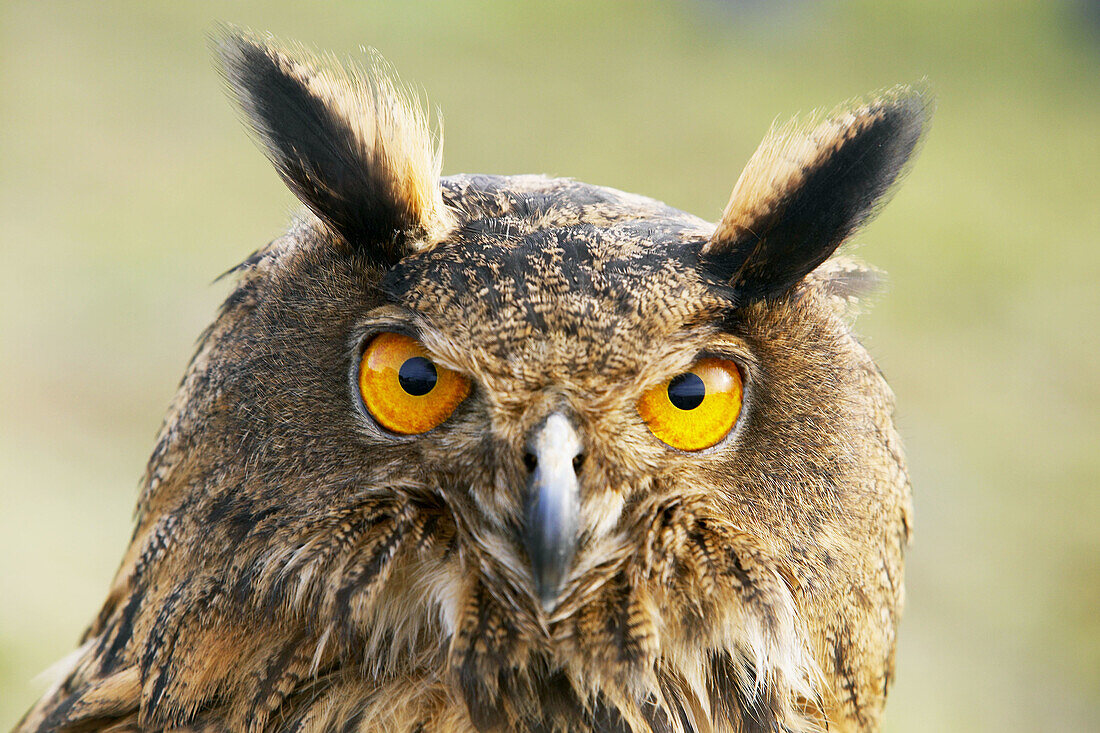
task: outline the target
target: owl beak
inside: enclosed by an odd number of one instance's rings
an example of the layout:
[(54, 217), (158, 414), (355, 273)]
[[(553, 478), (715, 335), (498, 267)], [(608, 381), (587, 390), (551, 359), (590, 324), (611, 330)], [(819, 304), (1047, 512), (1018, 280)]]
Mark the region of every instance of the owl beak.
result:
[(526, 448), (525, 462), (528, 474), (523, 534), (524, 544), (531, 562), (536, 591), (544, 609), (548, 612), (555, 607), (563, 581), (569, 571), (575, 552), (579, 523), (580, 495), (577, 471), (583, 458), (581, 441), (572, 423), (562, 413), (553, 413), (530, 435)]

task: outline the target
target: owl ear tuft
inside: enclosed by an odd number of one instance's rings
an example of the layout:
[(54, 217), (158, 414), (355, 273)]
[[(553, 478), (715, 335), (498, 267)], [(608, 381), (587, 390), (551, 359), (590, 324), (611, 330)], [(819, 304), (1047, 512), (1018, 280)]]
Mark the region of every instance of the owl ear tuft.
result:
[(737, 182), (716, 231), (702, 249), (705, 256), (718, 264), (740, 294), (747, 300), (779, 296), (826, 260), (837, 247), (872, 216), (914, 152), (932, 108), (928, 94), (906, 87), (898, 87), (855, 109), (834, 116), (812, 128), (791, 124), (773, 129), (752, 157)]
[(318, 58), (299, 48), (289, 55), (268, 38), (261, 40), (230, 28), (214, 43), (225, 76), (270, 160), (293, 193), (339, 236), (383, 266), (392, 265), (411, 250), (415, 241), (439, 239), (451, 222), (438, 187), (442, 156), (432, 140), (424, 111), (385, 74), (341, 67), (333, 58)]

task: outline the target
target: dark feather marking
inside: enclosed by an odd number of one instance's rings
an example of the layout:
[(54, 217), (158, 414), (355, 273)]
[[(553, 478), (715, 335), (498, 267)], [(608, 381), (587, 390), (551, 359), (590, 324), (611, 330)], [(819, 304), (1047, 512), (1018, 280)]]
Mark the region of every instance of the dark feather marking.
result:
[(87, 685), (79, 690), (70, 692), (50, 713), (41, 723), (38, 730), (43, 732), (50, 731), (54, 731), (66, 726), (69, 722), (69, 715), (73, 707), (80, 701), (87, 690)]
[[(145, 590), (144, 584), (138, 584), (134, 588), (114, 625), (112, 634), (103, 634), (100, 643), (101, 654), (99, 668), (101, 673), (106, 675), (114, 671), (120, 655), (132, 638), (134, 621), (144, 600)], [(110, 645), (103, 649), (108, 639), (111, 639)]]
[(264, 670), (262, 678), (258, 683), (252, 697), (247, 720), (266, 719), (266, 715), (273, 711), (280, 705), (299, 678), (303, 665), (309, 662), (309, 655), (303, 650), (301, 639), (296, 639), (284, 647), (269, 661)]
[(554, 725), (569, 722), (574, 726), (580, 725), (583, 706), (576, 696), (565, 674), (559, 671), (549, 674), (539, 682), (537, 690), (539, 701), (539, 713), (541, 718), (533, 723), (530, 730), (551, 733), (554, 729)]
[[(182, 724), (188, 711), (182, 709), (174, 696), (166, 694), (176, 680), (177, 671), (175, 650), (180, 638), (187, 632), (195, 632), (194, 619), (206, 618), (211, 608), (215, 607), (222, 596), (219, 586), (209, 585), (195, 589), (193, 580), (189, 579), (177, 584), (163, 604), (153, 629), (147, 639), (141, 662), (143, 686), (147, 686), (149, 690), (143, 697), (140, 717), (144, 725), (159, 724), (167, 725)], [(184, 610), (177, 612), (177, 606), (182, 604)]]
[(371, 541), (360, 557), (356, 559), (350, 572), (346, 572), (344, 581), (335, 597), (337, 612), (345, 615), (350, 613), (350, 601), (353, 593), (368, 593), (373, 590), (399, 548), (409, 523), (407, 517), (393, 517), (380, 524), (382, 528), (380, 533), (371, 537)]
[[(655, 700), (646, 700), (641, 705), (641, 711), (653, 733), (673, 733), (674, 729), (668, 711), (663, 707), (657, 704)], [(676, 707), (684, 733), (694, 733), (694, 729), (689, 722), (678, 697), (670, 697), (666, 696)]]
[[(131, 581), (131, 592), (113, 628), (102, 634), (98, 646), (100, 671), (105, 674), (112, 672), (121, 654), (132, 638), (134, 622), (144, 602), (147, 585), (145, 578), (146, 572), (169, 548), (180, 525), (175, 516), (170, 514), (158, 522), (135, 564)], [(186, 507), (192, 502), (188, 501), (181, 506)], [(105, 607), (102, 613), (107, 613), (109, 609)]]
[(741, 589), (748, 591), (754, 586), (748, 572), (745, 568), (739, 554), (735, 548), (731, 546), (727, 548), (726, 555), (728, 561), (725, 566), (726, 575), (731, 575), (735, 578)]
[(459, 660), (457, 671), (458, 686), (462, 693), (472, 720), (479, 730), (498, 730), (507, 725), (509, 718), (507, 703), (509, 688), (515, 686), (517, 670), (513, 669), (501, 642), (509, 640), (514, 631), (509, 628), (503, 632), (497, 627), (508, 624), (501, 617), (499, 608), (483, 584), (478, 583), (467, 605), (463, 621), (458, 629), (457, 649)]
[(860, 725), (866, 725), (866, 716), (862, 708), (862, 703), (855, 682), (855, 670), (853, 669), (847, 654), (847, 647), (851, 641), (849, 632), (845, 629), (842, 633), (838, 633), (832, 643), (833, 649), (835, 670), (845, 694), (845, 698), (852, 706), (856, 719)]
[(738, 681), (737, 664), (728, 651), (711, 652), (707, 688), (715, 725), (725, 722), (743, 733), (775, 733), (780, 730), (777, 703), (767, 686), (756, 680), (755, 673), (750, 664), (742, 663), (744, 674), (750, 681), (748, 687), (756, 693), (752, 694)]
[[(337, 511), (311, 528), (309, 538), (322, 537), (304, 557), (298, 559), (294, 566), (279, 573), (263, 592), (261, 607), (267, 618), (273, 619), (287, 599), (288, 589), (301, 570), (316, 565), (326, 565), (337, 560), (358, 541), (372, 530), (386, 522), (392, 515), (392, 507), (388, 501), (363, 505), (358, 503)], [(249, 584), (256, 576), (246, 570), (238, 579), (235, 592), (245, 594), (242, 600), (248, 600), (252, 590)], [(315, 594), (320, 592), (321, 579), (316, 577), (311, 584), (310, 592)]]
[(363, 721), (364, 710), (360, 708), (347, 719), (341, 729), (341, 733), (355, 733), (358, 731), (362, 730), (360, 727)]
[[(161, 604), (157, 619), (146, 640), (141, 660), (142, 675), (143, 679), (147, 679), (151, 676), (154, 664), (158, 657), (170, 656), (170, 648), (166, 649), (168, 645), (166, 633), (173, 620), (176, 607), (187, 589), (189, 581), (185, 581), (176, 585)], [(153, 692), (148, 698), (154, 709), (167, 681), (167, 677), (162, 666), (159, 677), (154, 681)], [(178, 635), (179, 624), (178, 620), (174, 626)]]
[(609, 599), (611, 605), (607, 610), (606, 628), (614, 646), (618, 651), (618, 662), (635, 667), (645, 664), (648, 660), (644, 646), (646, 638), (638, 634), (639, 627), (632, 623), (635, 599), (629, 583), (624, 573), (619, 573), (610, 585), (615, 589)]
[(596, 733), (634, 733), (617, 708), (607, 703), (602, 697), (596, 701), (592, 715), (591, 729)]

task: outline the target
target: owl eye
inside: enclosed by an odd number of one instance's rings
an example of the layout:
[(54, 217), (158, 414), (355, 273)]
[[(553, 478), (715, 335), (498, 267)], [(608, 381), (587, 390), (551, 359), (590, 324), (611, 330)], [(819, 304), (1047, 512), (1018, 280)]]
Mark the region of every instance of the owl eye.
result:
[(470, 393), (470, 381), (455, 371), (434, 364), (418, 341), (404, 334), (385, 332), (374, 337), (363, 352), (359, 372), (359, 389), (365, 406), (378, 423), (391, 432), (407, 435), (423, 433), (441, 424)]
[(702, 358), (691, 369), (646, 392), (638, 402), (638, 411), (652, 433), (663, 442), (679, 450), (690, 451), (700, 450), (714, 445), (724, 438), (735, 425), (741, 411), (743, 392), (741, 372), (732, 361), (715, 358)]

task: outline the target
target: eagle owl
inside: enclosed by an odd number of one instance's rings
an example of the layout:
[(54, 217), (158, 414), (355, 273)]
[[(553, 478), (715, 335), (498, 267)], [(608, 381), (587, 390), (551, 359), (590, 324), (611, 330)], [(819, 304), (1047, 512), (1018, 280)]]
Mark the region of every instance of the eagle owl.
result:
[(874, 272), (833, 252), (873, 213), (917, 146), (929, 106), (923, 93), (900, 87), (817, 122), (773, 128), (744, 170), (717, 225), (641, 196), (569, 180), (536, 176), (440, 175), (441, 157), (422, 110), (386, 74), (351, 69), (263, 37), (231, 32), (217, 44), (225, 76), (275, 168), (306, 208), (288, 231), (235, 268), (238, 284), (201, 340), (159, 434), (138, 502), (136, 530), (102, 609), (52, 687), (19, 725), (19, 731), (868, 731), (877, 729), (893, 674), (904, 553), (910, 530), (910, 488), (893, 418), (893, 393), (851, 331), (852, 306)]

